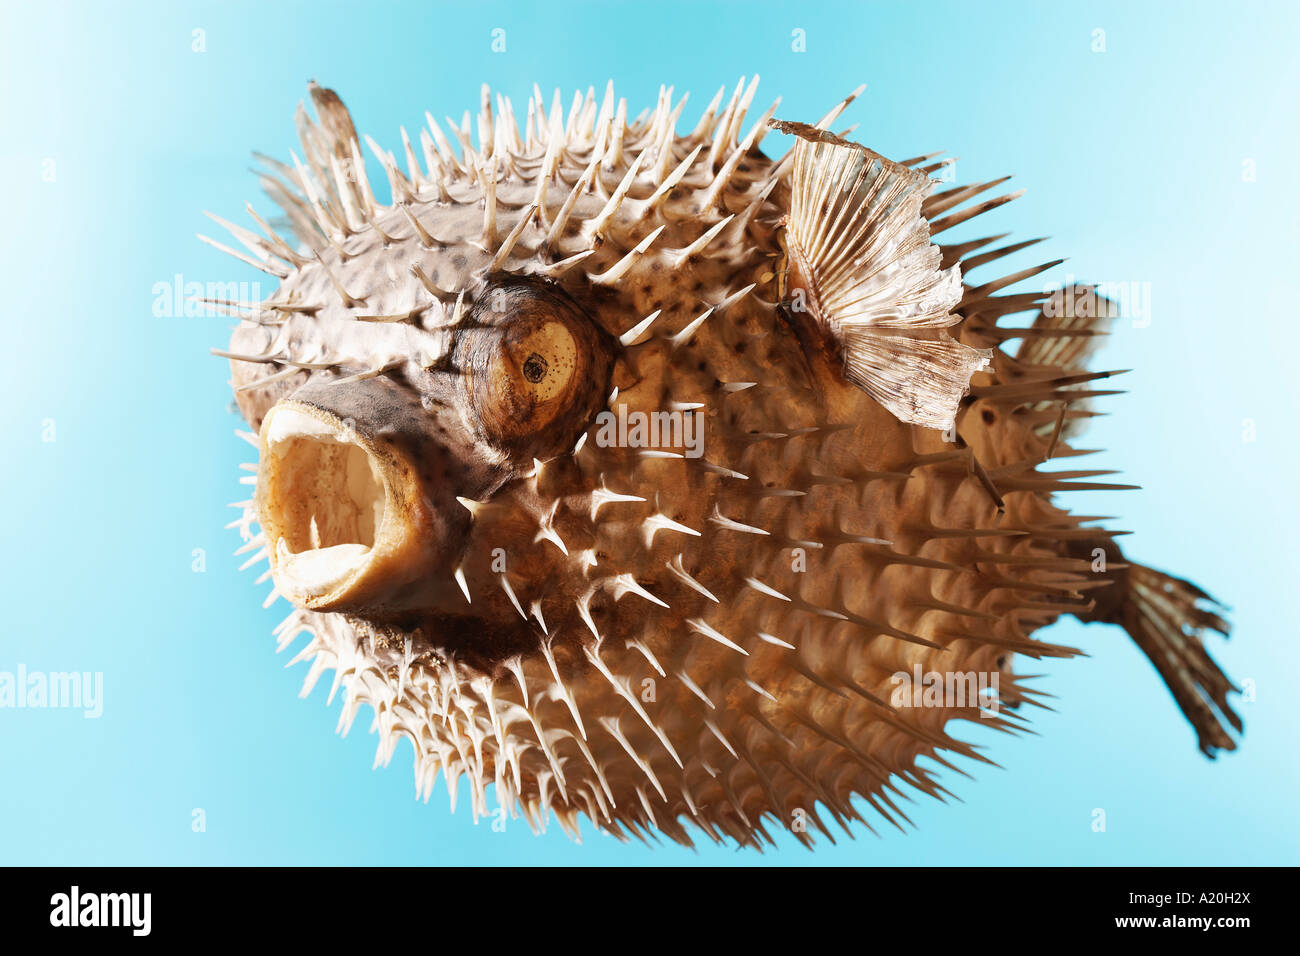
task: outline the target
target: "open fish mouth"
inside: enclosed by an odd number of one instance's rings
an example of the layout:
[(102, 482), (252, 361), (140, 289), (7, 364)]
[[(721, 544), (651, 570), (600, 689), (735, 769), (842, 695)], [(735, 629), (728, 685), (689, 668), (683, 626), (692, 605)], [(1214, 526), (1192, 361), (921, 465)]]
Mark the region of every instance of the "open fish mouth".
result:
[(388, 564), (413, 546), (411, 522), (402, 519), (400, 483), (403, 477), (349, 421), (310, 405), (288, 401), (271, 410), (262, 429), (262, 453), (259, 474), (259, 514), (272, 546), (270, 556), (273, 577), (280, 592), (293, 602), (318, 610), (334, 609), (354, 602), (380, 584)]

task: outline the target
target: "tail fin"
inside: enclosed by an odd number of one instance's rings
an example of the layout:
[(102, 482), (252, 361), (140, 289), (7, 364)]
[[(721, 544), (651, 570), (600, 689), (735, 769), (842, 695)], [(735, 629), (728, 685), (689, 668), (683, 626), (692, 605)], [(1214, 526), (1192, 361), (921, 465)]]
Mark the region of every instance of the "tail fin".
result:
[[(1207, 652), (1202, 639), (1208, 629), (1228, 637), (1230, 627), (1220, 614), (1225, 609), (1202, 589), (1187, 581), (1144, 566), (1130, 563), (1109, 571), (1115, 585), (1095, 592), (1096, 606), (1084, 619), (1121, 624), (1156, 668), (1185, 716), (1197, 731), (1199, 749), (1213, 759), (1219, 750), (1236, 750), (1236, 743), (1224, 722), (1240, 734), (1244, 725), (1227, 701), (1228, 692), (1240, 692)], [(1120, 563), (1124, 560), (1112, 543), (1105, 550)]]

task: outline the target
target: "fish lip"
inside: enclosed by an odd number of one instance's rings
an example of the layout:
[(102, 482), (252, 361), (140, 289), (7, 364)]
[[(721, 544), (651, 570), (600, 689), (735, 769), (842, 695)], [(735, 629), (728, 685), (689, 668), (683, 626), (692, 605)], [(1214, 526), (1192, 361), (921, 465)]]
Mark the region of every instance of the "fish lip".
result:
[[(401, 470), (351, 422), (314, 405), (290, 400), (278, 403), (268, 413), (262, 425), (256, 501), (258, 518), (266, 537), (272, 576), (278, 592), (299, 607), (321, 611), (354, 610), (382, 602), (386, 574), (393, 558), (409, 549), (413, 530), (401, 504)], [(327, 545), (322, 536), (334, 539)]]

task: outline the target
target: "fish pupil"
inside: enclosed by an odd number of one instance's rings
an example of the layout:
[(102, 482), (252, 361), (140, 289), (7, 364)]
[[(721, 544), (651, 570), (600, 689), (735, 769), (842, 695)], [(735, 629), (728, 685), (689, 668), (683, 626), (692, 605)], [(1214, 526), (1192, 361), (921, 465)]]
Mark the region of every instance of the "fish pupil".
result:
[(548, 364), (544, 358), (537, 353), (531, 353), (524, 363), (522, 371), (526, 379), (531, 383), (535, 384), (541, 381), (548, 369)]

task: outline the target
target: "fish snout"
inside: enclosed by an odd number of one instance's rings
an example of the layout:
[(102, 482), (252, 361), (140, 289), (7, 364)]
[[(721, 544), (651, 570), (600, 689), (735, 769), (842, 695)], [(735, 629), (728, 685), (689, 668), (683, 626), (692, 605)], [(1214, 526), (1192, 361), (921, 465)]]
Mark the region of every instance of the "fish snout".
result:
[(451, 599), (452, 574), (469, 533), (469, 513), (454, 499), (481, 494), (493, 477), (473, 465), (472, 447), (456, 448), (457, 427), (422, 408), (415, 391), (381, 379), (342, 384), (310, 383), (271, 408), (263, 423), (256, 500), (259, 519), (268, 543), (272, 575), (278, 591), (297, 606), (314, 610), (353, 613), (381, 619), (432, 607)]

